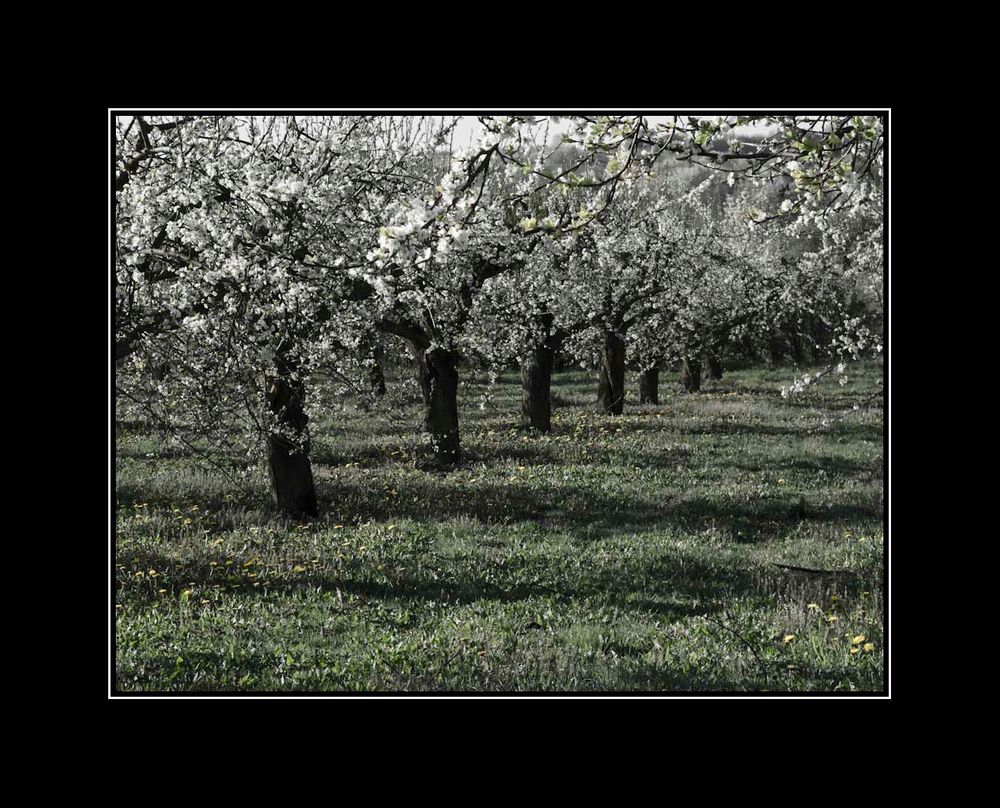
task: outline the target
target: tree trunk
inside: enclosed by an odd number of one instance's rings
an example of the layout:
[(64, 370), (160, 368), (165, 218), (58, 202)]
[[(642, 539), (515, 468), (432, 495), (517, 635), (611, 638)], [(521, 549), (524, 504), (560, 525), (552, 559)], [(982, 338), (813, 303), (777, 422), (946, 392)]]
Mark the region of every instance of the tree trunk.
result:
[(377, 398), (382, 398), (386, 392), (386, 386), (383, 366), (384, 362), (384, 351), (381, 345), (377, 343), (373, 346), (370, 356), (369, 379), (373, 395)]
[(691, 393), (699, 391), (701, 386), (701, 363), (699, 357), (695, 357), (685, 359), (682, 364), (681, 375), (681, 382), (686, 392)]
[(284, 512), (293, 516), (317, 516), (316, 494), (309, 456), (309, 442), (307, 432), (308, 417), (304, 410), (305, 390), (302, 382), (291, 378), (288, 364), (279, 360), (276, 374), (267, 379), (267, 402), (278, 431), (267, 435), (268, 465), (275, 503)]
[(624, 340), (616, 334), (609, 332), (605, 336), (605, 343), (602, 353), (602, 357), (598, 396), (602, 411), (608, 414), (617, 415), (622, 414), (625, 394), (624, 382), (625, 370), (625, 347)]
[(712, 350), (706, 351), (707, 369), (706, 378), (710, 380), (721, 380), (723, 377), (723, 370), (721, 362), (716, 352)]
[(814, 362), (821, 361), (829, 357), (829, 334), (821, 317), (814, 317), (812, 320), (811, 338), (812, 346), (811, 355)]
[(639, 390), (640, 404), (658, 404), (658, 376), (659, 372), (657, 368), (653, 368), (641, 372), (639, 378)]
[(549, 432), (551, 428), (551, 382), (555, 351), (547, 345), (537, 346), (521, 367), (522, 395), (522, 427), (536, 429), (540, 432)]
[(802, 366), (805, 362), (805, 355), (802, 340), (798, 332), (791, 328), (786, 331), (788, 341), (791, 351), (792, 358), (796, 366)]
[(781, 354), (781, 347), (780, 340), (772, 331), (768, 336), (767, 345), (768, 351), (767, 364), (769, 369), (773, 369), (780, 362)]
[(418, 372), (418, 376), (425, 404), (424, 430), (430, 436), (435, 460), (443, 464), (453, 464), (459, 460), (460, 453), (457, 398), (458, 378), (457, 365), (459, 357), (456, 353), (438, 348), (427, 350), (413, 346)]

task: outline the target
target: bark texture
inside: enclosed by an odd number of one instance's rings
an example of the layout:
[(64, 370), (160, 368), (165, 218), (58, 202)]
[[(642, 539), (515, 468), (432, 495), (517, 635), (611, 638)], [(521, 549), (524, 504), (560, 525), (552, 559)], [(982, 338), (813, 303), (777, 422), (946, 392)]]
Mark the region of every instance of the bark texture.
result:
[(288, 515), (313, 517), (317, 515), (317, 502), (314, 481), (309, 458), (308, 417), (304, 410), (305, 392), (304, 385), (292, 375), (293, 368), (286, 362), (279, 361), (274, 374), (267, 379), (267, 404), (278, 430), (267, 437), (267, 459), (275, 504)]
[(612, 332), (607, 332), (605, 338), (602, 355), (598, 393), (598, 398), (602, 411), (608, 414), (622, 415), (625, 395), (624, 381), (625, 373), (625, 344), (622, 337)]

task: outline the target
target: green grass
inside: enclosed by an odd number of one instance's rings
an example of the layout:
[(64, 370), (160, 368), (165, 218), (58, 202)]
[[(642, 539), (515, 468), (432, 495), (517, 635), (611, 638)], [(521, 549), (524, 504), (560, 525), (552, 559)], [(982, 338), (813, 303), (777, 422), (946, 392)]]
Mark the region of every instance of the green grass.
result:
[[(120, 691), (311, 690), (361, 691), (510, 690), (882, 691), (883, 685), (883, 432), (881, 403), (851, 411), (870, 393), (882, 367), (870, 365), (844, 387), (825, 381), (796, 400), (782, 400), (779, 389), (793, 377), (792, 369), (734, 371), (696, 395), (674, 394), (674, 379), (663, 373), (660, 406), (630, 407), (617, 419), (595, 413), (595, 380), (581, 371), (556, 374), (553, 434), (541, 437), (518, 430), (519, 386), (511, 373), (482, 401), (487, 386), (473, 378), (461, 389), (464, 463), (449, 473), (422, 469), (418, 403), (407, 393), (371, 412), (331, 401), (330, 416), (313, 423), (314, 467), (324, 516), (305, 525), (281, 518), (271, 507), (265, 476), (256, 469), (237, 484), (134, 422), (117, 435), (116, 686)], [(778, 564), (832, 571), (819, 573), (788, 569)]]

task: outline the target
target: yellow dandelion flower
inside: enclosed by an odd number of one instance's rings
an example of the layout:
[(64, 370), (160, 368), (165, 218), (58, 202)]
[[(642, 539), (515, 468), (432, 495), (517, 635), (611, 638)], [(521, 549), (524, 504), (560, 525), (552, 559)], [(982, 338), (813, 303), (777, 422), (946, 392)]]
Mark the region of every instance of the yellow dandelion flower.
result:
[(167, 589), (159, 589), (158, 592), (158, 594), (163, 594), (167, 592)]
[(869, 642), (864, 644), (863, 649), (866, 652), (873, 652), (875, 647), (873, 643)]
[(811, 603), (807, 604), (806, 608), (810, 610), (817, 610), (820, 608), (818, 604), (814, 603)]
[(857, 647), (853, 647), (849, 650), (851, 655), (855, 655), (859, 653), (860, 649)]
[(795, 639), (795, 635), (793, 634), (788, 634), (783, 637), (783, 643), (787, 644), (791, 642)]
[(828, 622), (833, 623), (838, 621), (840, 619), (835, 615), (831, 615), (826, 618)]
[(307, 568), (301, 565), (297, 565), (293, 567), (292, 572), (295, 573), (301, 573), (306, 572)]
[(854, 636), (852, 640), (852, 644), (860, 644), (864, 642), (866, 638), (865, 635), (859, 635)]

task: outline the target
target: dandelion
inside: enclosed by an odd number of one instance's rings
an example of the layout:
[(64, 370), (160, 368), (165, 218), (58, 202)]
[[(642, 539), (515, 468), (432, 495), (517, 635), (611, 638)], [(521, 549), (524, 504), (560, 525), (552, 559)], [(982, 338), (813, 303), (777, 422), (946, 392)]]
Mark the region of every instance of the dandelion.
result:
[(850, 654), (852, 655), (856, 655), (858, 654), (860, 650), (859, 648), (855, 646), (850, 649)]
[(868, 652), (873, 652), (875, 647), (873, 643), (869, 642), (865, 643), (863, 647), (863, 651)]
[(809, 610), (819, 610), (819, 605), (815, 603), (810, 603), (805, 607)]
[(790, 643), (794, 640), (796, 635), (792, 634), (788, 634), (783, 637), (783, 643), (786, 644)]
[(866, 639), (865, 635), (858, 635), (852, 638), (852, 644), (857, 645), (863, 643)]

